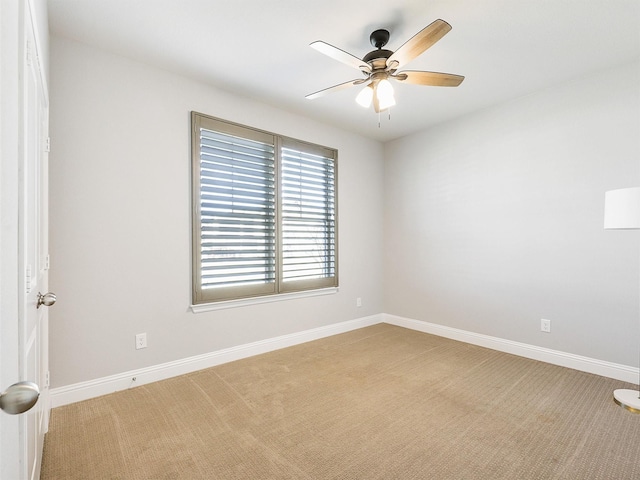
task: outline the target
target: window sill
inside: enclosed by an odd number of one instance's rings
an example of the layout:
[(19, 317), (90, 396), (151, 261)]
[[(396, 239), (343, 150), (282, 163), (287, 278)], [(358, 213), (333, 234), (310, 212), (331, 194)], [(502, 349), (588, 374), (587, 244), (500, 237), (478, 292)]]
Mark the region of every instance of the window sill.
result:
[(200, 313), (225, 309), (248, 306), (259, 304), (276, 302), (294, 299), (333, 294), (338, 293), (340, 287), (330, 287), (321, 289), (298, 292), (287, 293), (242, 299), (223, 301), (212, 303), (201, 304), (195, 305), (191, 305), (190, 308), (193, 313)]

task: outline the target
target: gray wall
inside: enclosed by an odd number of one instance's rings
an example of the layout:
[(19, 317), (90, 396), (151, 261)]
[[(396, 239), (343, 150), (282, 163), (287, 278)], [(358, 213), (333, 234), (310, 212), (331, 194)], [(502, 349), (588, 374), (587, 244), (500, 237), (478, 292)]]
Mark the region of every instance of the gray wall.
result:
[[(636, 63), (567, 83), (385, 145), (385, 313), (438, 324), (627, 365), (637, 365), (639, 330), (638, 291), (640, 233), (631, 231), (603, 231), (604, 191), (640, 185), (640, 66)], [(540, 333), (540, 318), (552, 320), (552, 333)]]
[[(51, 289), (57, 292), (59, 301), (50, 313), (50, 356), (53, 388), (67, 385), (374, 314), (382, 312), (382, 212), (383, 165), (381, 144), (248, 100), (229, 95), (214, 88), (61, 38), (51, 37), (51, 127), (52, 149), (50, 156)], [(339, 149), (339, 293), (197, 314), (189, 313), (190, 292), (190, 151), (189, 114), (192, 110)], [(149, 348), (134, 350), (134, 335), (146, 331)], [(356, 308), (356, 297), (362, 297), (363, 307)]]

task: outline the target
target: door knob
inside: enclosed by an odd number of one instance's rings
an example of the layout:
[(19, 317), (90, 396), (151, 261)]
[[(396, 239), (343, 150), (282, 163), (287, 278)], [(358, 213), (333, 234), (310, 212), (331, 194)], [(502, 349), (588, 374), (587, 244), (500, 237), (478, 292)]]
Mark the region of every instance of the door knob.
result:
[(54, 305), (57, 299), (55, 294), (50, 292), (49, 292), (45, 294), (38, 293), (37, 308), (38, 308), (43, 305), (48, 307)]
[(38, 386), (32, 382), (24, 381), (13, 384), (6, 390), (0, 393), (0, 409), (9, 414), (20, 414), (26, 412), (36, 404), (40, 394)]

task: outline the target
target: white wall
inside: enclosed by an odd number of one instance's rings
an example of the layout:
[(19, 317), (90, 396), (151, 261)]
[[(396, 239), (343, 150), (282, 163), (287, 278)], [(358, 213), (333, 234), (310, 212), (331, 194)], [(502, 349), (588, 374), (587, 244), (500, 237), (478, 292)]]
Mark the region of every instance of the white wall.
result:
[[(378, 143), (248, 100), (232, 96), (209, 86), (64, 39), (51, 38), (51, 269), (50, 284), (59, 301), (50, 313), (50, 341), (52, 385), (58, 387), (365, 316), (382, 312), (382, 268), (378, 260), (382, 254), (382, 146)], [(338, 294), (195, 314), (188, 312), (190, 300), (190, 191), (189, 114), (191, 110), (339, 149), (339, 265), (340, 287)], [(134, 335), (146, 331), (149, 348), (141, 350), (134, 349)], [(356, 297), (363, 298), (363, 308), (356, 308)]]
[[(560, 86), (391, 142), (385, 146), (385, 313), (392, 314), (622, 364), (637, 365), (639, 329), (639, 232), (603, 230), (603, 203), (605, 190), (640, 185), (640, 65), (634, 63)], [(540, 333), (540, 318), (552, 319), (552, 333)]]

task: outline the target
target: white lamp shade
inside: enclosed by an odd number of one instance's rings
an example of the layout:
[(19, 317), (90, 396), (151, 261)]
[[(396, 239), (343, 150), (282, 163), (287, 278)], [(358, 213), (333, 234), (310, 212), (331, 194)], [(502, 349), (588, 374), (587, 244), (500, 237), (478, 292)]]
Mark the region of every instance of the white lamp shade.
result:
[(640, 187), (634, 187), (614, 190), (605, 192), (605, 206), (604, 229), (640, 229)]
[(360, 91), (356, 98), (356, 102), (364, 108), (368, 108), (371, 104), (373, 96), (373, 88), (370, 84)]
[(395, 99), (393, 95), (389, 96), (387, 96), (383, 98), (379, 99), (379, 107), (380, 111), (383, 111), (391, 107), (396, 105)]
[(393, 88), (391, 84), (388, 80), (384, 79), (378, 83), (377, 88), (377, 94), (379, 99), (384, 99), (387, 97), (391, 97), (394, 95)]
[(376, 93), (379, 103), (379, 107), (381, 111), (395, 105), (396, 103), (395, 101), (393, 88), (391, 84), (388, 80), (384, 79), (378, 83), (376, 89)]

